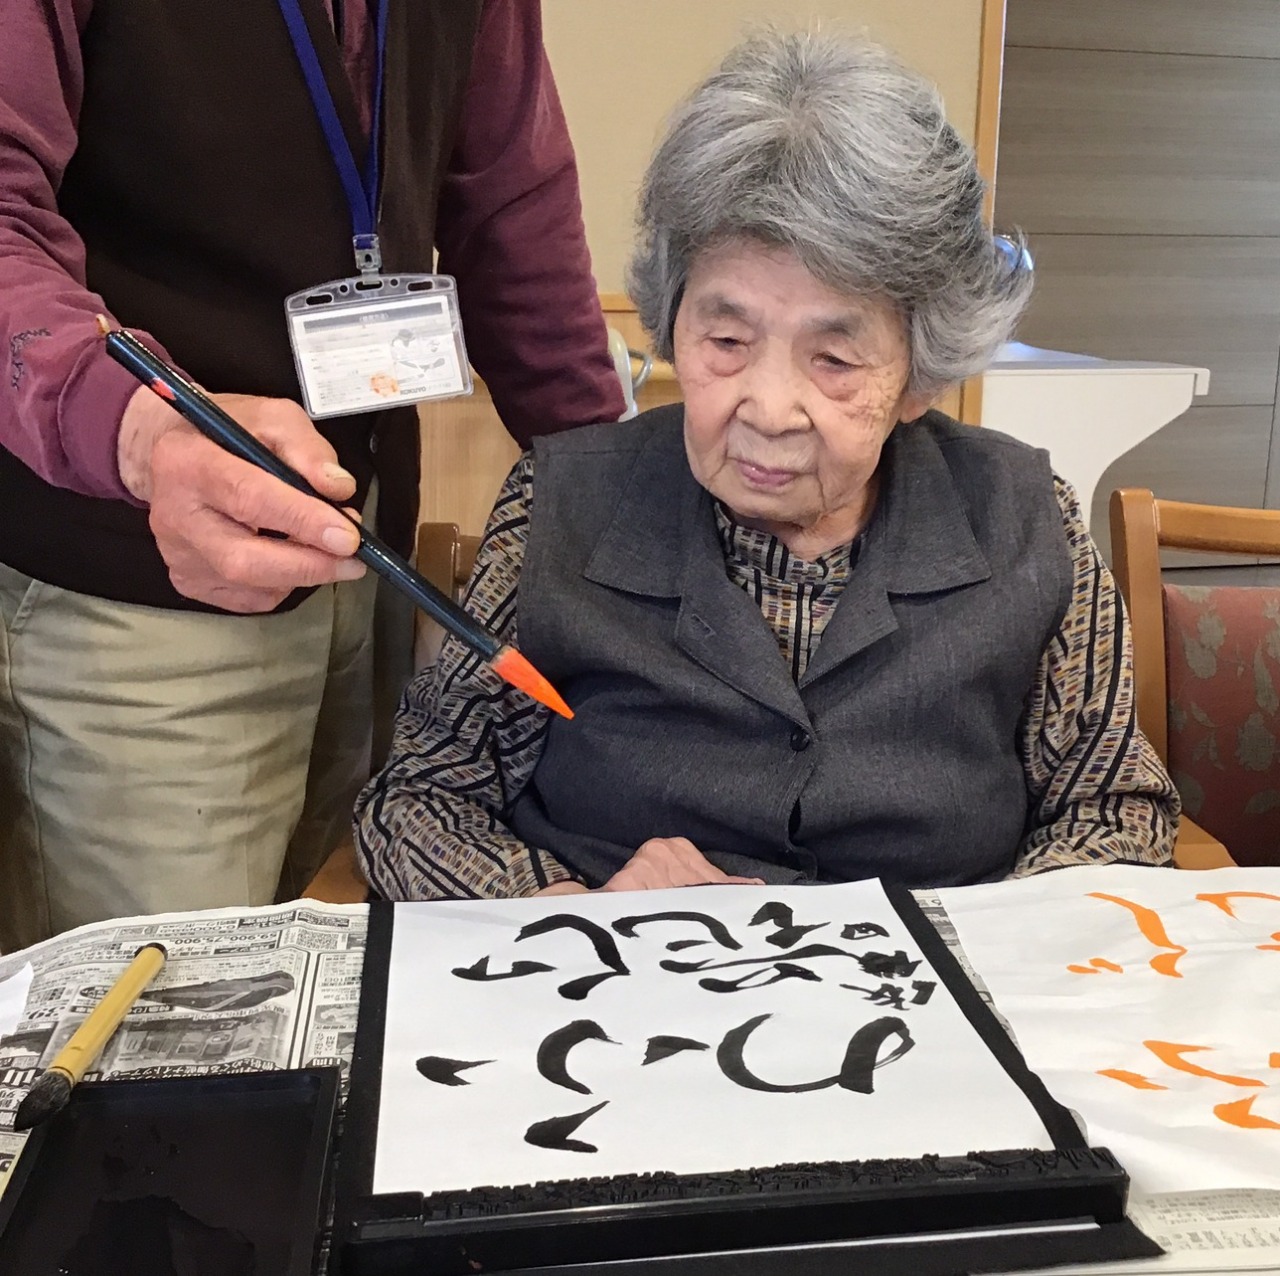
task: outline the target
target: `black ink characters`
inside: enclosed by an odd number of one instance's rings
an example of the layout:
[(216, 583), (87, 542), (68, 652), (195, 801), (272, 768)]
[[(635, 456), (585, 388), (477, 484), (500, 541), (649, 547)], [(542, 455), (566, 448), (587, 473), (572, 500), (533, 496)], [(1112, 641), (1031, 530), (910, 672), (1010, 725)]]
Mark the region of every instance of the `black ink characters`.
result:
[[(776, 953), (717, 961), (715, 952), (739, 953), (744, 946), (719, 919), (693, 911), (666, 911), (621, 917), (608, 927), (571, 914), (553, 914), (524, 926), (515, 937), (517, 943), (561, 931), (578, 932), (590, 945), (600, 969), (562, 984), (557, 993), (568, 1001), (582, 1001), (606, 980), (631, 975), (614, 935), (634, 940), (642, 927), (663, 924), (697, 928), (697, 934), (671, 939), (664, 946), (672, 954), (712, 946), (712, 954), (693, 960), (663, 958), (659, 967), (672, 974), (698, 976), (699, 987), (714, 994), (742, 993), (788, 980), (823, 982), (824, 973), (849, 961), (878, 985), (842, 982), (838, 984), (871, 1004), (900, 1012), (928, 1003), (936, 983), (911, 978), (921, 963), (899, 949), (891, 953), (850, 950), (873, 939), (888, 939), (888, 931), (874, 922), (845, 924), (838, 934), (845, 947), (832, 942), (802, 942), (812, 933), (831, 926), (829, 922), (797, 924), (791, 906), (771, 900), (758, 909), (747, 926), (771, 928), (760, 936)], [(780, 1083), (758, 1075), (747, 1063), (748, 1043), (773, 1015), (759, 1013), (726, 1032), (714, 1051), (719, 1072), (734, 1085), (762, 1093), (791, 1094), (836, 1087), (862, 1094), (872, 1094), (875, 1071), (903, 1057), (916, 1044), (903, 1018), (887, 1015), (860, 1025), (850, 1038), (838, 1071), (809, 1081)], [(594, 1091), (570, 1071), (569, 1053), (582, 1046), (619, 1046), (597, 1021), (581, 1017), (549, 1032), (536, 1049), (536, 1069), (547, 1082), (590, 1097)], [(609, 1105), (606, 1099), (583, 1111), (534, 1122), (523, 1135), (527, 1144), (552, 1150), (595, 1153), (598, 1146), (573, 1136), (588, 1119)], [(556, 967), (537, 960), (513, 960), (508, 969), (492, 969), (488, 955), (469, 966), (453, 969), (455, 977), (484, 983), (554, 973)], [(417, 1071), (428, 1081), (451, 1087), (471, 1083), (462, 1073), (493, 1061), (426, 1056), (417, 1060)], [(658, 1034), (648, 1038), (640, 1066), (650, 1066), (683, 1052), (710, 1052), (711, 1043), (680, 1036)], [(728, 978), (710, 972), (741, 970)]]

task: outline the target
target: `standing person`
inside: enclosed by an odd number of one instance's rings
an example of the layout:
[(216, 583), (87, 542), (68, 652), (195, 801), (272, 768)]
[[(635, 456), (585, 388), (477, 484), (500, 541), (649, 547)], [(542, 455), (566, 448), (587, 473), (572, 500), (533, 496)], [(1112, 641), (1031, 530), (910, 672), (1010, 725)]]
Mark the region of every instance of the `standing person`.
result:
[[(0, 51), (0, 331), (9, 360), (0, 393), (0, 942), (8, 948), (96, 918), (133, 912), (270, 901), (296, 828), (294, 889), (334, 841), (367, 768), (373, 593), (344, 518), (217, 449), (106, 356), (93, 317), (105, 311), (198, 381), (328, 497), (367, 510), (374, 490), (380, 534), (406, 551), (416, 519), (418, 429), (411, 406), (312, 421), (303, 411), (283, 307), (287, 295), (353, 274), (360, 192), (375, 216), (383, 273), (440, 271), (455, 276), (469, 351), (513, 437), (617, 417), (622, 410), (585, 243), (572, 150), (543, 46), (537, 0), (453, 0), (446, 6), (366, 0), (267, 0), (248, 6), (145, 0), (7, 0)], [(370, 144), (381, 159), (380, 188), (353, 192), (339, 165), (345, 145), (367, 179)]]

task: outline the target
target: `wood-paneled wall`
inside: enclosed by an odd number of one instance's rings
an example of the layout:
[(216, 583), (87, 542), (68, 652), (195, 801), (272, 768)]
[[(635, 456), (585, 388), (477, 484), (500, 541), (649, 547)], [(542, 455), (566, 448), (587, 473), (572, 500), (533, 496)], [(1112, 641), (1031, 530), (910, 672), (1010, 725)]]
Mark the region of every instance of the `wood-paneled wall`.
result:
[(1105, 501), (1112, 487), (1138, 483), (1174, 499), (1280, 507), (1280, 419), (1277, 415), (1277, 375), (1280, 370), (1280, 3), (1275, 0), (1008, 0), (997, 223), (1023, 226), (1037, 264), (1037, 289), (1020, 336), (1029, 342), (1114, 357), (1186, 362), (1211, 368), (1210, 394), (1182, 417), (1116, 462), (1099, 486), (1093, 527), (1106, 529)]

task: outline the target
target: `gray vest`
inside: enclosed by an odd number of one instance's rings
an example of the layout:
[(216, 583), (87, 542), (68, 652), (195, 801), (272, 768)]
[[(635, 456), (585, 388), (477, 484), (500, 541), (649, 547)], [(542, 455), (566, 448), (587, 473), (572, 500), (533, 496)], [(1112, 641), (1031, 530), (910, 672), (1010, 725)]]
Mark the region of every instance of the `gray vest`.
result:
[(844, 592), (797, 686), (756, 603), (728, 579), (710, 497), (689, 472), (682, 440), (682, 407), (674, 404), (625, 423), (594, 427), (536, 440), (533, 520), (517, 598), (520, 647), (572, 703), (576, 718), (552, 721), (535, 774), (508, 814), (517, 834), (601, 885), (650, 836), (685, 836), (727, 872), (748, 870), (774, 881), (843, 881), (879, 876), (917, 887), (999, 879), (1010, 870), (1025, 830), (1030, 805), (1016, 734), (1042, 653), (1066, 612), (1072, 585), (1070, 556), (1047, 455), (993, 432), (962, 426), (937, 413), (895, 429), (883, 450), (881, 494)]

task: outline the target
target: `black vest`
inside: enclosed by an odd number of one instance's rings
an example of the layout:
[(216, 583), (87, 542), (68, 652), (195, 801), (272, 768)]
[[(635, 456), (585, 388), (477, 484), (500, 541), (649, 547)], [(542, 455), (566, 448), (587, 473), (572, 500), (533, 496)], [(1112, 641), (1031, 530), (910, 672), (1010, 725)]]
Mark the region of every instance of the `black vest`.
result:
[(514, 831), (600, 885), (652, 836), (686, 836), (727, 871), (741, 871), (738, 855), (769, 863), (773, 880), (846, 881), (878, 875), (920, 888), (997, 879), (1011, 871), (1030, 811), (1016, 734), (1041, 656), (1069, 606), (1072, 578), (1069, 550), (1047, 456), (994, 432), (962, 426), (937, 413), (895, 429), (883, 450), (881, 493), (849, 580), (798, 687), (758, 606), (728, 578), (709, 495), (695, 481), (685, 460), (680, 406), (651, 411), (632, 423), (594, 427), (536, 440), (533, 520), (517, 598), (519, 646), (574, 704), (574, 721), (553, 720), (534, 776), (509, 813)]
[[(87, 245), (87, 281), (123, 324), (154, 333), (181, 367), (209, 389), (299, 399), (282, 302), (293, 291), (354, 273), (349, 212), (276, 0), (95, 0), (82, 40), (85, 78), (78, 147), (58, 189), (59, 208)], [(386, 271), (431, 269), (436, 201), (462, 107), (482, 0), (393, 0), (389, 14), (383, 140), (382, 250)], [(146, 512), (125, 503), (89, 498), (52, 487), (0, 447), (0, 561), (41, 580), (97, 596), (167, 607), (202, 608), (176, 593), (149, 530)], [(365, 495), (377, 464), (380, 531), (407, 549), (416, 517), (418, 424), (412, 408), (319, 423)], [(358, 163), (366, 152), (356, 104), (322, 0), (302, 0), (314, 43)]]

